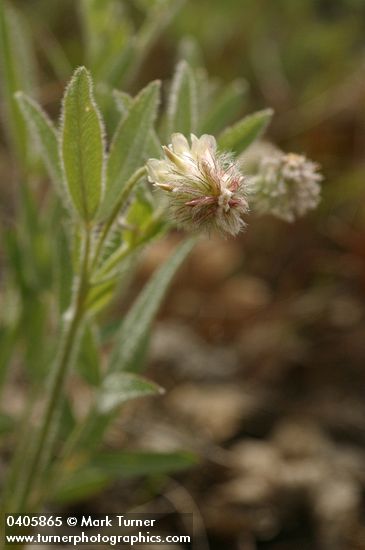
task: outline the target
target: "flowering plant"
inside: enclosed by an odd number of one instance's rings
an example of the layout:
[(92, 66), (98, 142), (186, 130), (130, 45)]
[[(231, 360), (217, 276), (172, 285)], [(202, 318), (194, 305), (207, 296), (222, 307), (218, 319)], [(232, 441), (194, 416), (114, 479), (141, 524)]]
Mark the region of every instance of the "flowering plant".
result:
[[(206, 101), (212, 83), (184, 60), (178, 63), (165, 101), (166, 111), (159, 114), (161, 82), (152, 81), (134, 97), (116, 87), (115, 80), (128, 87), (134, 76), (113, 52), (109, 65), (100, 64), (99, 49), (90, 60), (96, 82), (84, 66), (76, 69), (64, 93), (60, 126), (54, 123), (27, 91), (22, 69), (12, 47), (15, 39), (8, 9), (0, 3), (0, 14), (3, 33), (8, 119), (10, 140), (17, 163), (19, 182), (29, 182), (22, 187), (22, 208), (26, 213), (17, 233), (8, 237), (9, 262), (18, 286), (14, 288), (12, 274), (5, 283), (7, 300), (12, 302), (12, 314), (4, 320), (3, 339), (22, 338), (20, 361), (29, 367), (30, 399), (24, 413), (12, 423), (18, 428), (10, 436), (20, 435), (4, 486), (2, 510), (16, 512), (37, 510), (45, 501), (65, 498), (65, 486), (75, 498), (82, 498), (90, 485), (101, 487), (111, 482), (116, 471), (110, 472), (99, 449), (107, 428), (111, 424), (126, 401), (142, 396), (161, 393), (161, 388), (138, 373), (151, 324), (174, 274), (188, 254), (200, 232), (235, 237), (245, 226), (249, 209), (272, 213), (290, 220), (317, 205), (320, 179), (315, 165), (302, 157), (281, 155), (261, 159), (254, 174), (245, 173), (239, 157), (262, 135), (272, 115), (270, 108), (251, 114), (233, 123), (228, 106), (240, 104), (243, 87), (233, 86), (229, 95), (218, 90)], [(97, 315), (109, 305), (118, 293), (120, 283), (143, 248), (175, 226), (184, 228), (183, 242), (143, 289), (111, 337), (106, 339), (107, 357), (102, 357), (98, 335), (102, 318)], [(66, 389), (66, 383), (72, 370), (76, 369), (90, 387), (93, 398), (86, 415), (80, 419), (75, 417)], [(161, 457), (160, 472), (188, 466), (193, 459), (183, 452)], [(40, 197), (29, 185), (30, 180), (45, 177), (55, 186), (46, 190), (49, 205), (38, 213)], [(142, 33), (134, 59), (134, 71), (139, 66), (149, 42)], [(136, 473), (149, 473), (149, 459), (137, 461)], [(120, 470), (129, 459), (128, 453), (117, 452), (115, 460)], [(3, 372), (13, 358), (10, 353), (3, 358)], [(80, 476), (89, 472), (86, 483), (80, 489)], [(88, 15), (93, 3), (83, 2), (83, 8)], [(130, 55), (126, 45), (123, 61)], [(38, 347), (38, 338), (45, 344)]]
[(224, 234), (237, 235), (244, 226), (243, 215), (248, 211), (244, 178), (237, 165), (229, 154), (218, 154), (216, 141), (214, 137), (205, 134), (198, 139), (195, 135), (191, 133), (191, 148), (184, 135), (178, 133), (171, 136), (172, 145), (163, 147), (166, 160), (150, 159), (147, 164), (149, 180), (161, 189), (169, 194), (169, 207), (172, 219), (179, 225), (189, 230), (206, 230), (210, 232), (215, 230)]

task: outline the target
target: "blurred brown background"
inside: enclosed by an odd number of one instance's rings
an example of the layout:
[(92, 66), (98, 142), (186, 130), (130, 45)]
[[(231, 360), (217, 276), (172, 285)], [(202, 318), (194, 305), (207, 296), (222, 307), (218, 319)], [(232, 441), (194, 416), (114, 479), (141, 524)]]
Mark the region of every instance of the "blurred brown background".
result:
[[(365, 161), (365, 3), (361, 0), (186, 0), (179, 13), (152, 46), (130, 91), (135, 91), (151, 78), (169, 78), (178, 55), (187, 55), (205, 65), (210, 75), (226, 82), (243, 77), (250, 87), (241, 114), (270, 105), (276, 112), (267, 136), (285, 150), (304, 153), (321, 164), (324, 177), (322, 202), (317, 211), (292, 225), (267, 217), (250, 216), (248, 230), (237, 240), (207, 239), (201, 242), (177, 277), (161, 313), (152, 338), (148, 374), (168, 390), (165, 397), (132, 405), (110, 437), (109, 444), (121, 444), (126, 436), (131, 445), (155, 450), (193, 449), (201, 458), (195, 469), (163, 482), (160, 496), (151, 496), (152, 506), (158, 509), (169, 503), (178, 510), (195, 512), (198, 549), (273, 550), (365, 550), (365, 313)], [(69, 68), (86, 61), (76, 2), (68, 0), (18, 0), (13, 2), (22, 12), (35, 41), (41, 84), (38, 95), (49, 112), (55, 114)], [(142, 504), (154, 490), (139, 482), (118, 486), (81, 506), (108, 511), (112, 502), (128, 502), (132, 507)], [(179, 237), (176, 233), (147, 251), (133, 286), (135, 291), (162, 259), (166, 258)], [(6, 148), (3, 140), (1, 155), (4, 175), (1, 182), (2, 210), (10, 210), (11, 192), (7, 187)], [(120, 2), (137, 28), (148, 0)], [(65, 73), (57, 74), (46, 52), (48, 43), (57, 44)], [(121, 303), (110, 315), (120, 315)]]

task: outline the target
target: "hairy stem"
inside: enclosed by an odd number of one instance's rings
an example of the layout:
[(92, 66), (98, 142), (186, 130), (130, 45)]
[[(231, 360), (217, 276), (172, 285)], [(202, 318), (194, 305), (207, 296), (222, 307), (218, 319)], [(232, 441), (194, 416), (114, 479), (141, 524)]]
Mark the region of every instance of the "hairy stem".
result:
[(108, 235), (118, 216), (123, 205), (128, 198), (131, 193), (136, 185), (140, 180), (146, 173), (146, 168), (142, 167), (137, 170), (136, 171), (127, 182), (124, 187), (122, 193), (118, 202), (116, 203), (110, 216), (106, 222), (103, 228), (98, 241), (95, 248), (95, 252), (93, 262), (93, 266), (95, 266), (99, 258), (101, 250)]

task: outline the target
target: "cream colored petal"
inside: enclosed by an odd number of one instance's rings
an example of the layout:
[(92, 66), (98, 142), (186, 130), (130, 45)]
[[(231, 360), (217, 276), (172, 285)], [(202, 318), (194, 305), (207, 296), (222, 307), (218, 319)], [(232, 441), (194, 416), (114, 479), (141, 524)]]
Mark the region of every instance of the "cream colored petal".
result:
[(208, 161), (212, 159), (215, 155), (217, 146), (215, 138), (212, 135), (204, 134), (199, 138), (192, 134), (191, 136), (192, 144), (192, 155), (197, 159), (204, 159)]
[(163, 145), (163, 150), (165, 154), (167, 157), (176, 168), (182, 173), (186, 173), (189, 171), (190, 163), (190, 158), (188, 157), (181, 156), (174, 153), (170, 147), (164, 146)]
[(179, 133), (175, 133), (171, 135), (172, 148), (173, 152), (178, 155), (183, 155), (187, 154), (190, 155), (190, 149), (189, 144), (186, 138), (183, 134)]
[(194, 159), (197, 159), (197, 156), (199, 148), (199, 139), (193, 134), (190, 135), (191, 141), (191, 154)]
[(169, 168), (169, 163), (166, 161), (154, 159), (150, 159), (147, 163), (147, 167), (148, 177), (149, 181), (155, 183), (164, 183), (170, 180), (171, 176)]
[(204, 152), (208, 151), (211, 155), (215, 155), (217, 147), (217, 144), (215, 139), (213, 135), (204, 134), (200, 137), (199, 142), (199, 146), (201, 151)]
[(154, 183), (154, 186), (165, 191), (171, 192), (174, 190), (174, 186), (172, 184), (164, 183)]

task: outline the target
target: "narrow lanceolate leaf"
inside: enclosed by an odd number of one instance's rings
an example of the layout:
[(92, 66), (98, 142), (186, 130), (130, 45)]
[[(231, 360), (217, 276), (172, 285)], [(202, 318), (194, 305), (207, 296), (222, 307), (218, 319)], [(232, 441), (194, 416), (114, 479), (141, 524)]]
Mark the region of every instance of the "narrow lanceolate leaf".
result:
[(147, 155), (145, 155), (149, 158), (159, 158), (161, 155), (161, 143), (157, 134), (155, 130), (153, 129), (152, 129), (149, 135), (149, 137), (146, 150)]
[(107, 175), (105, 196), (101, 208), (99, 216), (100, 219), (106, 218), (113, 208), (120, 197), (124, 187), (130, 177), (145, 161), (145, 154), (151, 130), (155, 121), (159, 99), (160, 82), (156, 81), (150, 84), (143, 90), (137, 96), (130, 107), (126, 104), (126, 113), (117, 129), (112, 142), (107, 167)]
[(98, 411), (104, 414), (111, 412), (124, 403), (133, 399), (144, 396), (163, 393), (163, 389), (154, 383), (134, 374), (123, 372), (115, 372), (106, 376), (100, 389), (96, 404)]
[(185, 469), (195, 465), (197, 462), (197, 458), (193, 453), (178, 451), (167, 453), (159, 453), (139, 451), (135, 452), (131, 451), (120, 451), (118, 452), (103, 452), (96, 455), (92, 460), (93, 467), (97, 467), (113, 476), (113, 478), (128, 478), (138, 476), (165, 474)]
[(164, 453), (159, 453), (139, 451), (121, 451), (117, 452), (110, 452), (98, 453), (89, 463), (83, 464), (76, 469), (67, 472), (67, 476), (62, 475), (56, 479), (55, 485), (50, 488), (53, 500), (63, 503), (80, 501), (99, 493), (117, 479), (127, 479), (136, 477), (155, 476), (165, 475), (190, 468), (197, 464), (198, 460), (196, 456), (189, 452), (179, 451)]
[[(114, 90), (113, 93), (114, 99), (118, 110), (122, 115), (123, 117), (127, 115), (133, 104), (133, 98), (128, 93), (118, 90)], [(154, 128), (151, 128), (148, 139), (146, 147), (146, 158), (158, 158), (161, 154), (161, 144)]]
[(101, 200), (103, 189), (104, 167), (104, 155), (103, 126), (100, 115), (94, 100), (92, 81), (89, 73), (83, 66), (76, 70), (66, 91), (63, 103), (61, 137), (61, 159), (65, 181), (73, 206), (83, 221), (88, 222), (94, 218)]
[(52, 495), (52, 499), (63, 504), (69, 502), (75, 503), (75, 502), (84, 500), (99, 493), (109, 485), (112, 480), (110, 474), (101, 470), (101, 468), (83, 465), (82, 469), (79, 469), (74, 472), (68, 472), (67, 477), (62, 476), (56, 480), (55, 486), (51, 487)]
[(31, 92), (34, 79), (32, 72), (33, 63), (32, 56), (33, 48), (21, 18), (11, 3), (0, 0), (0, 86), (4, 103), (5, 118), (4, 116), (5, 129), (15, 152), (24, 166), (27, 160), (28, 143), (25, 123), (14, 95), (17, 90), (24, 89)]
[(186, 135), (196, 131), (197, 123), (197, 92), (195, 78), (192, 70), (185, 61), (181, 61), (177, 66), (175, 74), (171, 85), (171, 89), (168, 101), (167, 114), (167, 124), (166, 128), (168, 137), (175, 132), (180, 132)]
[(114, 90), (113, 91), (113, 95), (115, 102), (116, 105), (120, 113), (124, 116), (126, 116), (131, 108), (133, 104), (133, 99), (131, 95), (125, 92), (116, 89)]
[(172, 279), (177, 270), (189, 253), (196, 241), (193, 237), (182, 244), (178, 248), (158, 271), (154, 274), (149, 282), (142, 291), (122, 323), (116, 338), (116, 346), (112, 354), (109, 366), (109, 371), (122, 371), (133, 369), (134, 360), (139, 353), (140, 347), (144, 345), (149, 329)]
[(62, 174), (59, 153), (57, 133), (50, 119), (37, 103), (22, 92), (17, 92), (16, 98), (29, 129), (30, 134), (38, 144), (43, 161), (50, 177), (55, 183), (58, 189), (61, 190)]
[(218, 144), (221, 149), (230, 150), (237, 154), (241, 153), (254, 141), (261, 136), (269, 123), (273, 113), (272, 109), (266, 109), (247, 116), (232, 126), (226, 129), (220, 136), (218, 140)]
[(213, 104), (205, 116), (201, 126), (201, 133), (205, 133), (214, 135), (221, 131), (226, 125), (231, 123), (239, 114), (247, 88), (246, 82), (242, 80), (235, 80), (222, 90), (218, 95), (213, 102)]

